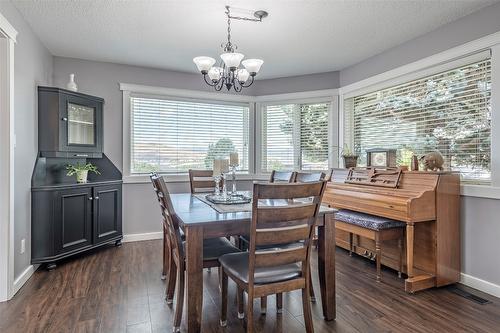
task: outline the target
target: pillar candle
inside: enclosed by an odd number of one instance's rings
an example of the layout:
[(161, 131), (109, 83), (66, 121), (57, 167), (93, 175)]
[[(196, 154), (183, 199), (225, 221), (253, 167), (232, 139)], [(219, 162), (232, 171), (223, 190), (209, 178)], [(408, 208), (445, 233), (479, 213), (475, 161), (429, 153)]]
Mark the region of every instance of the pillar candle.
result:
[(232, 152), (234, 153), (230, 153), (230, 164), (231, 166), (235, 166), (239, 165), (239, 157), (237, 152)]
[(228, 159), (225, 159), (221, 160), (221, 172), (224, 173), (230, 172), (229, 171), (229, 161)]
[(221, 168), (221, 164), (222, 160), (218, 159), (214, 159), (213, 164), (213, 176), (220, 176), (220, 175), (222, 172)]

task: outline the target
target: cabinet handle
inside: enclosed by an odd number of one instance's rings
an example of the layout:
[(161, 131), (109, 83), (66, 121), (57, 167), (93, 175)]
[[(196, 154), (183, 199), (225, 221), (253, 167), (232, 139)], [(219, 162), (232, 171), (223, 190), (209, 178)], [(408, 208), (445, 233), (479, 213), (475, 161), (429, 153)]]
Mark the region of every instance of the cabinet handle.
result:
[(64, 121), (68, 121), (68, 118), (64, 117), (61, 119)]
[(89, 197), (88, 200), (93, 200), (93, 197)]
[(99, 200), (99, 196), (97, 196), (93, 199), (98, 200)]
[(87, 154), (74, 154), (75, 157), (89, 157), (89, 155)]

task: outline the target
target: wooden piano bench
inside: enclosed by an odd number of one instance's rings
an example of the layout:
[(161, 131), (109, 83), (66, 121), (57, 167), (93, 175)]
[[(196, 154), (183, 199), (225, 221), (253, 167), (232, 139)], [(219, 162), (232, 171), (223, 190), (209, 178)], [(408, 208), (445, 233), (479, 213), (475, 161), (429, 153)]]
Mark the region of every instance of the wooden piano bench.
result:
[(349, 233), (349, 244), (350, 248), (349, 255), (352, 255), (353, 247), (353, 235), (364, 237), (375, 241), (377, 277), (377, 282), (381, 281), (381, 242), (389, 240), (398, 240), (399, 258), (399, 265), (398, 276), (401, 277), (403, 261), (403, 252), (402, 243), (404, 235), (404, 229), (407, 225), (402, 222), (382, 217), (344, 209), (342, 209), (335, 213), (335, 227)]

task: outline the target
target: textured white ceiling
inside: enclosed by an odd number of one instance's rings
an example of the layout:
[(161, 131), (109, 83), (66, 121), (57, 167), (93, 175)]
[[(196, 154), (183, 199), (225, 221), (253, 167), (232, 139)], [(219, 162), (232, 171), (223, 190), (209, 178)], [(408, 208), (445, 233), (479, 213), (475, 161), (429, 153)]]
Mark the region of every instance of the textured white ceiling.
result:
[(206, 55), (218, 58), (221, 52), (219, 46), (226, 39), (226, 23), (224, 7), (227, 3), (235, 8), (234, 14), (251, 14), (254, 10), (263, 9), (269, 11), (269, 17), (261, 23), (233, 21), (232, 28), (233, 40), (247, 57), (258, 57), (265, 61), (259, 77), (270, 78), (330, 71), (342, 69), (411, 39), (426, 33), (499, 0), (367, 0), (334, 0), (330, 1), (308, 0), (255, 0), (251, 1), (237, 0), (122, 1), (112, 0), (64, 1), (42, 0), (12, 0), (15, 5), (53, 55), (152, 67), (196, 73), (192, 58), (199, 55)]

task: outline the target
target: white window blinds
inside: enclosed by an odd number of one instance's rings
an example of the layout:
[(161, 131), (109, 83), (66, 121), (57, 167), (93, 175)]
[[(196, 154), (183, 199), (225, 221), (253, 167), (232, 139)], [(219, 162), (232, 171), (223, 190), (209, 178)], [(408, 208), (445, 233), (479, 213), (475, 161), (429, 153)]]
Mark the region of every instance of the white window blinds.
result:
[(229, 158), (229, 153), (234, 151), (238, 152), (240, 161), (240, 170), (248, 172), (249, 110), (248, 104), (231, 104), (164, 99), (141, 97), (131, 97), (131, 174), (141, 174), (157, 171), (163, 173), (183, 173), (190, 169), (212, 169), (214, 158)]
[(268, 105), (263, 107), (261, 120), (261, 171), (268, 172), (275, 170), (324, 170), (328, 168), (328, 154), (329, 150), (328, 125), (330, 103), (312, 103), (308, 104), (294, 104)]
[(491, 85), (491, 65), (490, 59), (467, 65), (403, 84), (344, 100), (346, 142), (359, 154), (361, 165), (366, 165), (366, 150), (372, 148), (397, 148), (398, 165), (409, 165), (413, 154), (422, 155), (431, 151), (438, 150), (444, 156), (446, 168), (461, 172), (462, 179), (471, 182), (488, 182), (490, 178), (491, 109), (490, 105)]

